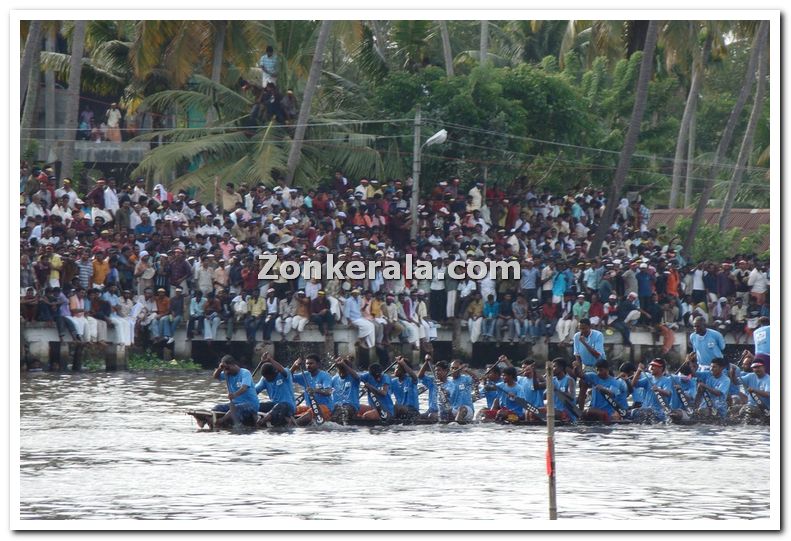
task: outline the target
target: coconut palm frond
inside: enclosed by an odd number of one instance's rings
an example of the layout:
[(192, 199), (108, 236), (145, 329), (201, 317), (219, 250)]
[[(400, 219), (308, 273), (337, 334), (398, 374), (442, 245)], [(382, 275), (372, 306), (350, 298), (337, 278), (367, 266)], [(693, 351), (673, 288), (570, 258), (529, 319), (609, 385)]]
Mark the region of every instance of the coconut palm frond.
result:
[(197, 159), (202, 159), (206, 162), (219, 162), (238, 159), (239, 156), (249, 151), (249, 140), (243, 132), (233, 132), (231, 133), (213, 134), (186, 141), (169, 141), (146, 154), (144, 158), (136, 169), (133, 175), (153, 176), (178, 170)]
[(191, 90), (166, 90), (147, 97), (144, 101), (144, 106), (149, 109), (155, 111), (167, 111), (175, 108), (180, 111), (195, 110), (205, 112), (213, 105), (211, 97), (203, 93)]
[(190, 81), (194, 90), (214, 99), (223, 111), (235, 111), (241, 113), (248, 111), (253, 102), (246, 98), (241, 94), (221, 84), (215, 83), (208, 78), (201, 75), (194, 75)]
[[(96, 64), (89, 58), (83, 58), (82, 65), (81, 85), (84, 90), (101, 93), (120, 92), (126, 83), (126, 79), (117, 73), (107, 70)], [(60, 80), (69, 80), (71, 55), (60, 53), (41, 51), (41, 66), (42, 70), (55, 72)]]
[(256, 136), (261, 138), (259, 144), (251, 164), (256, 176), (256, 181), (267, 179), (271, 179), (271, 172), (273, 168), (282, 169), (286, 168), (288, 157), (288, 153), (286, 149), (286, 144), (275, 137), (275, 129), (272, 128), (273, 120), (265, 129), (260, 131)]

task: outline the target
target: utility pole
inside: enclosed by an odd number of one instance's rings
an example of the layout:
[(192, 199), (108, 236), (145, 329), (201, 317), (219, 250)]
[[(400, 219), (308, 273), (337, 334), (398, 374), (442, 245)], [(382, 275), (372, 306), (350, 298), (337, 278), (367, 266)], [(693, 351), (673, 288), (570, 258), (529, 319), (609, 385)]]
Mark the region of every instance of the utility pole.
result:
[(416, 239), (418, 230), (418, 212), (419, 190), (419, 179), (421, 167), (421, 144), (420, 140), (421, 136), (421, 111), (418, 104), (415, 116), (414, 125), (413, 162), (413, 169), (412, 176), (413, 180), (410, 206), (411, 210), (411, 218), (410, 239)]
[(554, 407), (554, 389), (553, 372), (551, 363), (547, 361), (545, 372), (545, 376), (547, 388), (547, 441), (546, 462), (548, 479), (549, 499), (549, 516), (550, 520), (557, 520), (556, 488), (555, 479), (554, 433), (555, 408)]

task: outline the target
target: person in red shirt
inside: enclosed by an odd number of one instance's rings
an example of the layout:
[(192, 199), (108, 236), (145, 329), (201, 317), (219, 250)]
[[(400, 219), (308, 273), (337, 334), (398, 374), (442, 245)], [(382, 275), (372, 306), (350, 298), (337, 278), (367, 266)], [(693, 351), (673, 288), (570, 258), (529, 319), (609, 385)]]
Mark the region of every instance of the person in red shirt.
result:
[(255, 268), (254, 261), (247, 261), (244, 266), (241, 272), (242, 276), (242, 287), (245, 292), (250, 292), (258, 287), (258, 270)]
[(601, 302), (597, 293), (593, 293), (591, 296), (591, 302), (589, 312), (589, 318), (591, 322), (591, 327), (598, 330), (600, 327), (604, 319), (604, 308)]

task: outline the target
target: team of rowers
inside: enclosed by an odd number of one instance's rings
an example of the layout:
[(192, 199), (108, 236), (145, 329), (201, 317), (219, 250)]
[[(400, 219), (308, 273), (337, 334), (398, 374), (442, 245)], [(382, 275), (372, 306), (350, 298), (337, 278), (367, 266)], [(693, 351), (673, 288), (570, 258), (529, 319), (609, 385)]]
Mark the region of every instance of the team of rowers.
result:
[[(319, 424), (327, 420), (344, 423), (352, 419), (389, 421), (412, 420), (469, 422), (476, 419), (509, 423), (546, 420), (546, 373), (540, 374), (532, 359), (523, 361), (519, 370), (503, 355), (480, 376), (458, 360), (433, 362), (429, 354), (416, 372), (405, 357), (397, 357), (392, 365), (383, 371), (379, 364), (371, 364), (367, 371), (356, 370), (350, 357), (336, 357), (327, 371), (322, 370), (320, 357), (316, 354), (298, 358), (289, 369), (265, 352), (253, 373), (242, 367), (229, 355), (223, 357), (212, 377), (227, 384), (229, 403), (215, 406), (213, 411), (223, 413), (217, 425), (242, 423), (248, 425), (275, 426)], [(676, 373), (668, 374), (665, 360), (657, 358), (650, 361), (647, 370), (643, 364), (622, 363), (615, 376), (606, 360), (600, 359), (592, 366), (557, 358), (551, 362), (555, 419), (567, 422), (578, 420), (608, 422), (626, 419), (642, 422), (684, 421), (732, 417), (768, 420), (770, 383), (763, 362), (745, 350), (738, 366), (717, 358), (708, 366), (699, 366), (694, 353), (690, 354)], [(419, 395), (428, 390), (428, 407), (420, 412)], [(487, 405), (475, 414), (475, 401), (485, 399)], [(303, 393), (295, 398), (294, 383), (302, 387)], [(259, 401), (259, 394), (265, 390), (268, 401)], [(257, 383), (252, 379), (260, 367), (261, 377)], [(367, 405), (359, 400), (367, 394)]]

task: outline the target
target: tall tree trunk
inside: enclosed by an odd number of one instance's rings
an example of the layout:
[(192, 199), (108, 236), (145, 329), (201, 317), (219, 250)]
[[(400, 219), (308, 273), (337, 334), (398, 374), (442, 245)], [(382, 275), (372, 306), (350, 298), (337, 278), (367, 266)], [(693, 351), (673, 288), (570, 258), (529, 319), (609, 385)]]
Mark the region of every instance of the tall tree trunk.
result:
[(301, 150), (310, 114), (312, 101), (318, 83), (322, 68), (324, 50), (329, 37), (333, 21), (329, 20), (323, 20), (320, 29), (314, 52), (314, 56), (305, 89), (303, 95), (294, 136), (291, 146), (287, 163), (287, 172), (286, 185), (291, 186), (301, 155)]
[(389, 65), (385, 51), (387, 46), (385, 34), (382, 28), (382, 21), (372, 20), (371, 19), (370, 24), (375, 40), (374, 50), (388, 69)]
[(454, 77), (453, 58), (448, 29), (447, 25), (447, 21), (443, 20), (439, 22), (443, 48), (444, 61), (446, 69), (446, 73), (448, 77)]
[(695, 61), (693, 65), (693, 72), (691, 84), (676, 142), (675, 157), (673, 168), (671, 188), (668, 207), (672, 209), (677, 208), (678, 198), (683, 165), (683, 159), (694, 111), (704, 76), (706, 61), (712, 40), (712, 33), (710, 32), (704, 44), (700, 58)]
[(761, 115), (768, 67), (768, 38), (762, 46), (761, 55), (759, 62), (758, 80), (756, 84), (756, 91), (753, 106), (730, 183), (728, 192), (719, 217), (719, 227), (721, 231), (725, 229), (735, 197), (741, 184), (745, 167), (753, 150), (754, 137), (758, 122)]
[(29, 86), (29, 80), (31, 76), (31, 69), (34, 56), (40, 56), (41, 46), (42, 22), (35, 20), (31, 21), (21, 61), (20, 70), (20, 102), (19, 106), (21, 111), (25, 98), (25, 93)]
[(41, 44), (41, 33), (39, 27), (39, 38), (35, 43), (36, 47), (31, 57), (26, 97), (20, 125), (21, 149), (24, 151), (31, 142), (32, 132), (36, 114), (41, 74), (40, 68)]
[(696, 99), (692, 114), (692, 118), (690, 124), (689, 131), (685, 179), (684, 208), (689, 208), (691, 204), (692, 194), (694, 182), (692, 177), (694, 168), (694, 160), (696, 153), (696, 123), (697, 101)]
[(693, 217), (687, 237), (684, 242), (683, 249), (685, 256), (689, 257), (691, 248), (704, 215), (707, 204), (713, 190), (715, 180), (719, 174), (721, 167), (721, 163), (724, 159), (731, 142), (737, 123), (752, 89), (752, 84), (755, 74), (759, 53), (769, 30), (769, 21), (762, 21), (759, 26), (754, 41), (740, 93), (733, 107), (717, 148), (712, 164), (704, 176), (704, 186)]
[(64, 135), (62, 139), (63, 144), (61, 155), (61, 179), (68, 178), (72, 176), (75, 147), (76, 131), (79, 106), (82, 64), (85, 43), (86, 21), (74, 21), (74, 27), (72, 35), (72, 45), (67, 95), (65, 106), (66, 110)]
[(632, 156), (635, 150), (640, 130), (640, 126), (646, 107), (648, 87), (653, 71), (653, 60), (658, 34), (658, 21), (653, 20), (649, 22), (635, 95), (635, 99), (628, 129), (615, 174), (607, 200), (605, 211), (588, 252), (588, 257), (598, 257), (602, 246), (613, 220), (619, 198), (624, 187)]
[[(56, 78), (53, 70), (47, 70), (45, 73), (45, 117), (46, 139), (58, 139), (56, 132), (55, 134), (56, 122), (56, 94), (55, 90)], [(57, 27), (52, 21), (50, 23), (45, 44), (46, 51), (50, 52), (54, 52), (56, 47), (57, 31)]]
[(481, 21), (480, 49), (480, 65), (482, 66), (486, 64), (488, 57), (488, 45), (489, 39), (488, 24), (488, 20)]
[[(214, 43), (211, 78), (212, 82), (220, 85), (224, 50), (224, 45), (227, 27), (227, 21), (215, 21)], [(219, 115), (219, 110), (215, 107), (210, 108), (207, 112), (207, 123), (213, 122)]]

